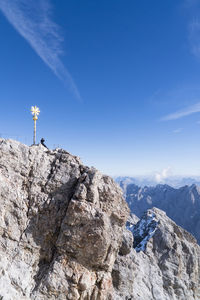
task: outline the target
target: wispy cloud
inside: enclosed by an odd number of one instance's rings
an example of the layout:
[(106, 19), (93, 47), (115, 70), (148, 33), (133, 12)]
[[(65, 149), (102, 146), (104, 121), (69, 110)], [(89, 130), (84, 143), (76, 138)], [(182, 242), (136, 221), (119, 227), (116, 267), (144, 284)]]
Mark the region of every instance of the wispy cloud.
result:
[(174, 130), (173, 129), (173, 133), (177, 134), (183, 131), (183, 128), (178, 128)]
[(175, 113), (169, 114), (167, 115), (162, 118), (161, 117), (161, 121), (175, 120), (195, 113), (200, 112), (200, 102), (199, 102), (194, 105), (187, 107), (184, 109), (179, 111), (173, 112)]
[(183, 5), (187, 14), (188, 18), (188, 37), (192, 54), (196, 56), (199, 60), (200, 56), (200, 4), (199, 0), (185, 0), (183, 3)]
[(72, 77), (61, 61), (60, 57), (62, 54), (62, 49), (61, 45), (62, 39), (59, 29), (58, 25), (52, 21), (51, 16), (51, 6), (49, 0), (0, 0), (0, 9), (4, 15), (7, 19), (17, 31), (30, 45), (49, 68), (54, 72), (57, 77), (67, 84), (69, 88), (76, 98), (80, 99), (80, 95)]

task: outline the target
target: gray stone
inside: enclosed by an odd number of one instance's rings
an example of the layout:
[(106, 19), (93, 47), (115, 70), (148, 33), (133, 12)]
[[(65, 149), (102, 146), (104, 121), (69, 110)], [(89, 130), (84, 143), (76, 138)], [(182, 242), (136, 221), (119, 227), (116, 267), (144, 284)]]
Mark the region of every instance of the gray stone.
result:
[(112, 299), (113, 289), (111, 272), (122, 238), (122, 233), (129, 211), (120, 189), (111, 178), (103, 175), (95, 169), (86, 167), (82, 164), (79, 158), (70, 154), (62, 149), (48, 150), (41, 145), (29, 147), (16, 141), (0, 139), (0, 272), (0, 295), (5, 300), (23, 300), (70, 299), (74, 300), (83, 299), (103, 300)]
[(133, 237), (132, 233), (128, 230), (124, 230), (123, 235), (122, 243), (120, 248), (119, 250), (119, 254), (122, 255), (126, 255), (130, 253), (133, 247)]
[[(177, 225), (170, 219), (166, 215), (166, 213), (158, 209), (154, 208), (148, 211), (136, 225), (136, 233), (140, 232), (144, 242), (146, 240), (146, 246), (144, 251), (137, 251), (133, 248), (130, 253), (125, 256), (118, 255), (112, 272), (113, 282), (115, 289), (114, 299), (119, 300), (128, 300), (126, 299), (140, 300), (196, 300), (200, 299), (200, 247), (192, 235)], [(147, 236), (151, 231), (151, 226), (146, 226), (145, 223), (152, 225), (148, 216), (153, 216), (153, 221), (156, 221), (156, 229), (150, 239), (145, 239), (144, 231)]]

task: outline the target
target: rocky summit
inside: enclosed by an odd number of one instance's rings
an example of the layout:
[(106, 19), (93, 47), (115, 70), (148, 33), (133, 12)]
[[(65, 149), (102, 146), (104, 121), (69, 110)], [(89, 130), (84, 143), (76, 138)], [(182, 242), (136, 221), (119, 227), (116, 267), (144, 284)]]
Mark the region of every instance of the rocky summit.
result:
[(79, 158), (61, 149), (49, 150), (41, 145), (27, 146), (15, 141), (0, 139), (0, 300), (7, 300), (121, 300), (200, 300), (200, 247), (193, 236), (170, 220), (163, 211), (154, 208), (146, 212), (140, 220), (135, 215), (129, 216), (129, 209), (122, 196), (122, 191), (110, 177), (103, 175), (95, 169), (84, 166)]
[(0, 139), (0, 299), (7, 300), (22, 300), (35, 299), (39, 300), (54, 299), (69, 299), (73, 300), (84, 299), (113, 299), (112, 269), (119, 248), (121, 244), (123, 228), (129, 213), (128, 207), (123, 199), (121, 191), (110, 177), (104, 176), (95, 169), (83, 166), (78, 157), (74, 156), (63, 150), (59, 149), (52, 151), (40, 145), (30, 147), (15, 141)]

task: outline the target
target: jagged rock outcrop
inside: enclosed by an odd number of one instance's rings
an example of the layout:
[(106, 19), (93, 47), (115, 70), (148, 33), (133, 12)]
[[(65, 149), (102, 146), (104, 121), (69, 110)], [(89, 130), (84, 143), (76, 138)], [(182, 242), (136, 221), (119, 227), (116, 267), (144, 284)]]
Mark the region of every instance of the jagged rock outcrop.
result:
[(186, 186), (176, 189), (170, 186), (166, 185), (158, 185), (154, 187), (139, 187), (133, 184), (129, 184), (131, 185), (127, 185), (125, 193), (126, 200), (132, 212), (140, 218), (145, 211), (152, 208), (152, 207), (156, 207), (166, 212), (167, 216), (169, 217), (179, 225), (194, 235), (200, 245), (200, 187), (194, 184), (191, 186)]
[(60, 149), (53, 151), (48, 150), (41, 145), (29, 147), (14, 141), (0, 139), (0, 146), (0, 291), (0, 296), (4, 300), (27, 300), (66, 299), (75, 300), (82, 299), (101, 300), (113, 299), (113, 289), (111, 273), (118, 249), (121, 244), (123, 227), (128, 216), (129, 209), (122, 197), (122, 193), (111, 178), (101, 175), (96, 169), (83, 166), (78, 157), (71, 155), (67, 152)]
[[(126, 252), (120, 250), (112, 272), (113, 282), (115, 289), (114, 299), (117, 300), (200, 300), (200, 247), (197, 243), (195, 238), (189, 233), (177, 225), (172, 220), (168, 218), (164, 212), (156, 208), (147, 211), (138, 223), (134, 224), (129, 220), (128, 225), (129, 230), (125, 230), (123, 241), (123, 249), (126, 244)], [(131, 238), (135, 248), (131, 248), (130, 243)]]

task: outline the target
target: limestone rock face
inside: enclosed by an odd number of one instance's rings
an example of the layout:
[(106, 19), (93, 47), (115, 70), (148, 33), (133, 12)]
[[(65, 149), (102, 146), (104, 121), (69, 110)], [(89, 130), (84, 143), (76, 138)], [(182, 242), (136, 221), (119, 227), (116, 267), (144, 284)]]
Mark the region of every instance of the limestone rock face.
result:
[[(122, 233), (129, 211), (121, 192), (112, 179), (99, 173), (96, 169), (83, 166), (78, 157), (73, 156), (64, 150), (59, 149), (51, 151), (41, 145), (29, 147), (15, 141), (0, 139), (0, 296), (5, 300), (26, 300), (67, 299), (76, 300), (81, 299), (102, 300), (113, 299), (112, 269), (118, 250), (122, 243)], [(126, 254), (130, 251), (127, 244), (122, 252)]]
[(112, 272), (113, 282), (115, 289), (114, 299), (119, 300), (200, 300), (200, 247), (194, 237), (189, 233), (177, 225), (170, 219), (166, 215), (164, 211), (154, 208), (147, 211), (137, 224), (128, 224), (130, 232), (125, 231), (123, 240), (126, 240), (128, 246), (132, 230), (134, 237), (134, 248), (130, 252), (124, 253), (120, 252), (117, 258)]

